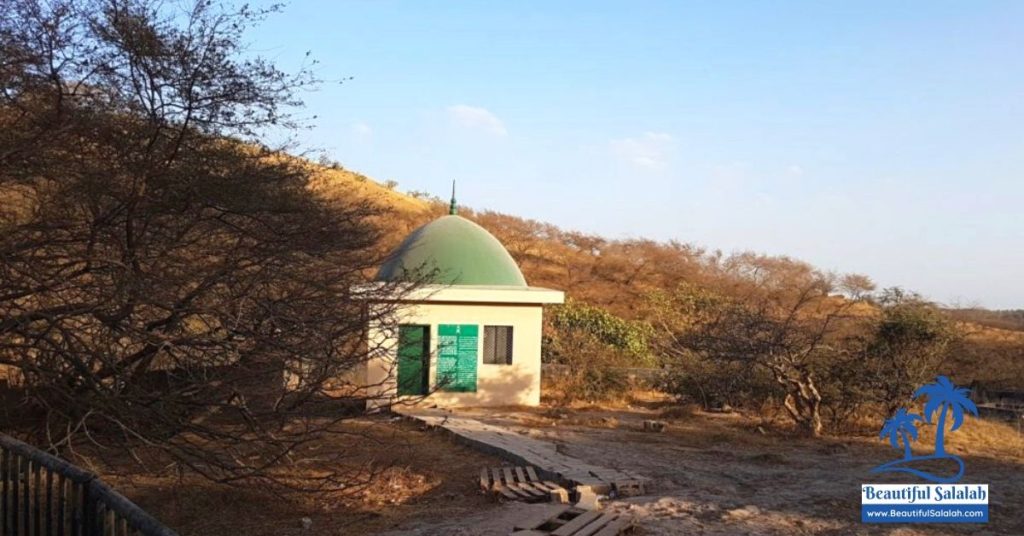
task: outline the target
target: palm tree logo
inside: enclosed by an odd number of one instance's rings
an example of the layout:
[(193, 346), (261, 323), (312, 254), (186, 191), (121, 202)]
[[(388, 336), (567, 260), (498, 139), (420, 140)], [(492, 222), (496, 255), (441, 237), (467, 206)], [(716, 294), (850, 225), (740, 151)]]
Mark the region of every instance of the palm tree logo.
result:
[(904, 460), (908, 460), (912, 458), (912, 454), (910, 440), (918, 440), (918, 432), (916, 426), (916, 421), (923, 421), (922, 417), (918, 415), (908, 413), (905, 408), (900, 408), (895, 415), (886, 421), (880, 433), (880, 437), (888, 437), (894, 449), (900, 448), (899, 443), (902, 442), (904, 453)]
[(936, 410), (940, 411), (935, 440), (935, 455), (945, 456), (944, 442), (945, 422), (948, 412), (952, 409), (953, 421), (950, 431), (955, 431), (962, 425), (965, 410), (977, 417), (978, 410), (975, 404), (968, 398), (970, 391), (965, 388), (958, 388), (946, 376), (938, 376), (936, 383), (926, 385), (918, 389), (914, 394), (915, 399), (923, 395), (929, 397), (924, 409), (924, 413), (929, 423)]
[[(959, 481), (963, 475), (965, 467), (963, 461), (960, 457), (945, 452), (946, 419), (951, 413), (953, 421), (949, 431), (956, 431), (963, 423), (965, 411), (977, 416), (978, 412), (976, 405), (969, 399), (969, 389), (959, 388), (945, 376), (938, 376), (935, 382), (921, 387), (912, 395), (915, 400), (923, 396), (927, 399), (924, 408), (924, 418), (918, 415), (909, 413), (903, 408), (899, 409), (894, 416), (885, 421), (880, 437), (888, 437), (893, 448), (899, 449), (902, 442), (904, 457), (876, 467), (871, 472), (903, 472), (912, 474), (933, 482), (942, 483), (951, 483)], [(934, 453), (926, 456), (913, 456), (909, 442), (918, 438), (916, 422), (922, 421), (930, 423), (937, 412), (938, 416)], [(911, 466), (916, 462), (947, 459), (954, 461), (958, 467), (957, 474), (948, 477), (940, 476)]]

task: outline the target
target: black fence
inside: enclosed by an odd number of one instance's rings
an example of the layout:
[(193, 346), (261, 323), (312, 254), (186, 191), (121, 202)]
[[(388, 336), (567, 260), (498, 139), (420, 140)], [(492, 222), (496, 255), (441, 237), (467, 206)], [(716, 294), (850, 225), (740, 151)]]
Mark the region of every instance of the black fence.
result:
[(1024, 391), (1020, 390), (992, 388), (983, 384), (973, 384), (971, 389), (972, 397), (976, 403), (1001, 407), (1018, 409), (1024, 412)]
[(93, 474), (8, 436), (0, 433), (0, 536), (177, 536), (175, 532), (165, 526), (127, 499), (103, 483)]

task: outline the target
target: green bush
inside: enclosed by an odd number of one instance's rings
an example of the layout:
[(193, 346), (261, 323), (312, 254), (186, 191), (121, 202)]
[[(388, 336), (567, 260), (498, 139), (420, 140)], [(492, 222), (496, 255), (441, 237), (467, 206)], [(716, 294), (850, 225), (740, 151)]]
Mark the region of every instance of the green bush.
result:
[(558, 403), (568, 403), (579, 400), (592, 402), (622, 398), (632, 386), (624, 367), (647, 365), (652, 360), (648, 342), (651, 330), (646, 324), (624, 320), (603, 309), (569, 300), (565, 305), (555, 307), (546, 318), (543, 362), (561, 366), (559, 371), (548, 375), (545, 391)]
[(693, 354), (686, 354), (666, 360), (663, 376), (659, 386), (661, 390), (682, 400), (699, 404), (705, 409), (732, 407), (757, 408), (767, 400), (781, 396), (779, 387), (765, 371), (739, 362), (712, 362)]
[(570, 333), (584, 333), (589, 335), (596, 341), (618, 351), (636, 366), (649, 365), (651, 360), (650, 341), (653, 331), (651, 326), (643, 322), (626, 320), (611, 313), (604, 309), (571, 300), (562, 305), (554, 307), (549, 316), (550, 325), (557, 334)]

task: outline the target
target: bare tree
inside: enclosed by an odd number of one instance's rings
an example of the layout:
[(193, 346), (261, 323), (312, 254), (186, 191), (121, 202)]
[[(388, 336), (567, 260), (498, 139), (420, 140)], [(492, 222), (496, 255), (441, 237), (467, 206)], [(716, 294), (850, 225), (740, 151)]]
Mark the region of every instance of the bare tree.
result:
[[(0, 365), (16, 385), (20, 411), (5, 415), (5, 427), (29, 426), (54, 449), (70, 454), (87, 442), (119, 455), (140, 447), (162, 451), (180, 465), (223, 483), (252, 478), (278, 481), (273, 470), (348, 414), (336, 409), (311, 416), (310, 403), (342, 400), (357, 403), (369, 396), (358, 382), (347, 382), (378, 349), (367, 348), (362, 338), (367, 321), (386, 321), (388, 306), (369, 309), (383, 318), (369, 319), (363, 302), (394, 295), (394, 288), (359, 286), (379, 259), (374, 255), (378, 232), (368, 221), (379, 209), (356, 199), (325, 201), (309, 194), (310, 167), (258, 142), (268, 128), (287, 131), (298, 126), (291, 113), (300, 103), (295, 92), (317, 81), (307, 70), (288, 75), (242, 48), (243, 31), (267, 13), (243, 8), (234, 11), (203, 0), (189, 7), (146, 0), (0, 0), (0, 283)], [(312, 482), (291, 483), (296, 487), (347, 486), (352, 480), (327, 471)]]
[(736, 292), (729, 296), (685, 286), (672, 295), (661, 296), (661, 309), (671, 314), (661, 316), (659, 322), (668, 336), (665, 352), (678, 357), (694, 356), (704, 363), (725, 365), (731, 370), (766, 371), (781, 389), (784, 409), (800, 429), (808, 435), (819, 435), (822, 430), (821, 408), (823, 399), (818, 383), (820, 370), (836, 350), (830, 344), (830, 337), (855, 302), (831, 295), (834, 278), (787, 259), (773, 258), (750, 255), (732, 259), (734, 270), (743, 278), (737, 280)]

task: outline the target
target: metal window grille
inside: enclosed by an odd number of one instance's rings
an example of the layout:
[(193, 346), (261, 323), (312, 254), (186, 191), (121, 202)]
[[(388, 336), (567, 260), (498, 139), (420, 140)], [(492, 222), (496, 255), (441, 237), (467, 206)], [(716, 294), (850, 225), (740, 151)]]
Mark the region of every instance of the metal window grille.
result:
[(484, 333), (484, 357), (483, 362), (486, 364), (512, 364), (513, 352), (513, 326), (485, 326)]

